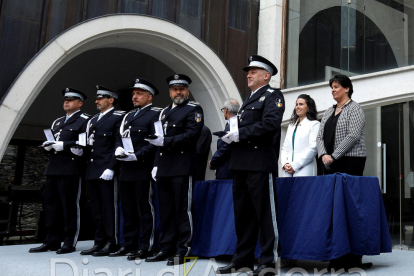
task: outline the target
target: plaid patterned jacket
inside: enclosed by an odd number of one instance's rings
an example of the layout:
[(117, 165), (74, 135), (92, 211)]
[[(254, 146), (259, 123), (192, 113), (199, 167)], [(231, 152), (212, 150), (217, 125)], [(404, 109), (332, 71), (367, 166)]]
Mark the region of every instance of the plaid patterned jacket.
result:
[[(331, 156), (336, 159), (340, 159), (342, 156), (359, 157), (366, 157), (366, 153), (365, 140), (363, 131), (365, 123), (365, 116), (363, 111), (359, 104), (351, 100), (350, 102), (343, 107), (337, 122), (334, 146), (334, 151)], [(326, 111), (323, 116), (317, 138), (318, 156), (320, 157), (325, 154), (327, 154), (323, 138), (326, 121), (331, 117), (335, 110), (335, 105), (327, 110)]]

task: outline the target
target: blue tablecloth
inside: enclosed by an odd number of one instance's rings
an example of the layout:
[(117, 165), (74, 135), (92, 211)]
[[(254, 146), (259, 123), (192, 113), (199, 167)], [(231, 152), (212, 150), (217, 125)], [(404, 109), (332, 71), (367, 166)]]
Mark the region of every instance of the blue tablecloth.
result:
[[(313, 177), (281, 178), (276, 179), (276, 188), (278, 197), (277, 212), (281, 251), (280, 255), (285, 259), (329, 260), (350, 253), (361, 255), (375, 255), (385, 252), (391, 252), (391, 242), (379, 184), (377, 177), (359, 177), (342, 174)], [(210, 257), (225, 254), (233, 254), (237, 240), (235, 233), (231, 181), (214, 181), (196, 182), (193, 196), (195, 217), (194, 226), (194, 236), (192, 253), (199, 256)], [(261, 251), (256, 250), (256, 256)]]

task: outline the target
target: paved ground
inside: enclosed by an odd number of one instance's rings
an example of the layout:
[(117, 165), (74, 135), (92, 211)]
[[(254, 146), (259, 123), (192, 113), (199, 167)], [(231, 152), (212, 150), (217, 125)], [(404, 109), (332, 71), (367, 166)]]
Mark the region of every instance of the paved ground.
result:
[[(73, 253), (64, 255), (58, 255), (54, 252), (38, 253), (36, 254), (28, 253), (28, 249), (37, 245), (30, 245), (0, 246), (0, 276), (92, 276), (96, 275), (103, 276), (215, 276), (215, 267), (227, 264), (226, 258), (214, 259), (199, 259), (195, 262), (187, 263), (184, 272), (184, 265), (172, 267), (166, 267), (165, 262), (153, 263), (127, 261), (125, 257), (112, 258), (104, 257), (85, 257), (80, 255), (79, 252), (92, 246), (92, 241), (78, 242), (77, 251)], [(368, 256), (364, 257), (364, 262), (373, 262), (375, 266), (365, 271), (350, 273), (327, 273), (326, 269), (328, 262), (298, 261), (298, 268), (282, 268), (279, 275), (361, 275), (384, 276), (414, 276), (414, 251), (393, 251), (393, 253), (383, 254), (376, 256)], [(246, 273), (235, 273), (231, 275), (247, 276)], [(190, 266), (194, 263), (193, 267)]]

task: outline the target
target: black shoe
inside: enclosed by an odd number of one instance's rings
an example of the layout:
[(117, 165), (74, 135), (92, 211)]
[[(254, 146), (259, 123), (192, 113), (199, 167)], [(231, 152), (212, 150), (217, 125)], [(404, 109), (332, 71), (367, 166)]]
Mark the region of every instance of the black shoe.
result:
[(185, 260), (185, 256), (179, 255), (181, 254), (176, 254), (175, 256), (168, 259), (167, 266), (172, 266), (176, 264), (179, 265), (183, 264), (183, 263), (188, 261), (190, 260)]
[[(272, 276), (277, 275), (277, 269), (274, 267), (276, 267), (274, 263), (269, 263), (271, 264), (263, 264), (258, 266), (253, 272), (249, 273), (249, 275), (247, 276), (259, 276), (257, 275), (264, 276)], [(263, 271), (266, 270), (266, 272)]]
[(134, 252), (134, 250), (131, 250), (124, 247), (121, 247), (119, 250), (113, 253), (111, 253), (107, 256), (112, 257), (126, 256), (129, 253)]
[(91, 255), (95, 252), (99, 251), (100, 250), (104, 247), (104, 244), (97, 244), (99, 245), (94, 245), (93, 247), (89, 249), (83, 250), (79, 253), (82, 255)]
[(96, 256), (94, 257), (101, 256), (107, 256), (111, 253), (113, 253), (117, 251), (119, 247), (116, 245), (108, 242), (102, 249), (93, 253), (92, 256)]
[(151, 257), (147, 257), (146, 260), (146, 262), (156, 262), (163, 261), (167, 260), (167, 259), (169, 256), (169, 254), (165, 253), (161, 251), (155, 255)]
[(252, 271), (253, 271), (253, 265), (249, 266), (242, 267), (235, 265), (237, 264), (231, 263), (228, 265), (223, 267), (219, 267), (216, 272), (216, 274), (230, 274), (234, 272)]
[(66, 245), (64, 244), (61, 248), (56, 251), (56, 254), (65, 254), (74, 252), (76, 249), (75, 247)]
[(32, 253), (37, 253), (51, 251), (56, 251), (61, 248), (61, 244), (59, 243), (52, 243), (50, 244), (42, 244), (41, 246), (33, 248), (30, 248), (29, 252)]
[(127, 256), (127, 260), (135, 260), (136, 258), (143, 259), (144, 259), (152, 255), (152, 252), (145, 250), (139, 250), (135, 252), (130, 254)]

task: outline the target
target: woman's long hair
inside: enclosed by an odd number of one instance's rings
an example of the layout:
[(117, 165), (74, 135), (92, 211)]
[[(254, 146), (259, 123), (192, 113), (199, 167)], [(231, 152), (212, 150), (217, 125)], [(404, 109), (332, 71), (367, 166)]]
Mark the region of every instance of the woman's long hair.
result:
[[(317, 108), (314, 100), (309, 95), (305, 94), (300, 94), (297, 99), (304, 99), (309, 109), (306, 115), (309, 120), (317, 120)], [(292, 125), (296, 123), (299, 117), (298, 116), (296, 113), (296, 100), (295, 103), (295, 107), (293, 110), (293, 111), (290, 122)]]

